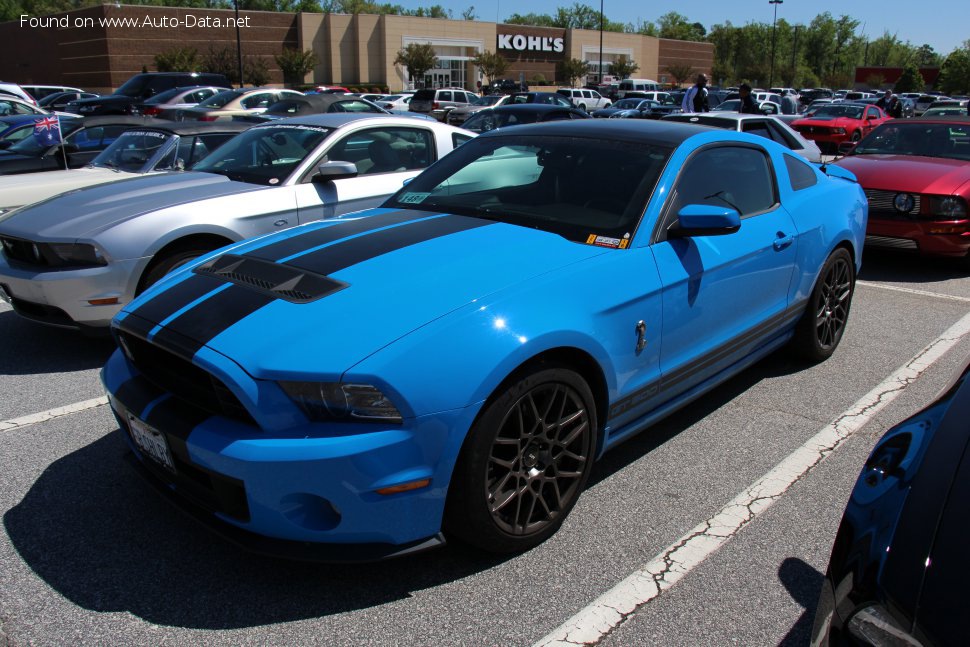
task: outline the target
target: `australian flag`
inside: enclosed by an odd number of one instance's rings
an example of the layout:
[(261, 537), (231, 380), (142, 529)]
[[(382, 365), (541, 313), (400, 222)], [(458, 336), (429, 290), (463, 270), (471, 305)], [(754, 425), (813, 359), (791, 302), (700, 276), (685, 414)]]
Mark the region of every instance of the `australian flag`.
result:
[(48, 116), (35, 121), (33, 136), (38, 143), (43, 146), (51, 146), (61, 142), (61, 134), (59, 120), (58, 116)]

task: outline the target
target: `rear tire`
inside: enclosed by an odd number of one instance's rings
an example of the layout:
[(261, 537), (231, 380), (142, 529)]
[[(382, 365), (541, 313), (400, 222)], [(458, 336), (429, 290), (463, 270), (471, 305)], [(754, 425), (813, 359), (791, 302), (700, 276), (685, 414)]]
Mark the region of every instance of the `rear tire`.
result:
[(798, 356), (813, 362), (821, 362), (832, 355), (840, 342), (846, 327), (855, 285), (855, 270), (850, 253), (845, 248), (837, 248), (824, 263), (809, 299), (804, 313), (797, 325), (792, 343), (792, 349)]
[(443, 526), (446, 533), (485, 551), (503, 553), (524, 551), (539, 544), (556, 532), (580, 496), (592, 467), (597, 422), (593, 396), (586, 382), (569, 368), (538, 368), (514, 379), (487, 403), (469, 432), (455, 466), (449, 488)]

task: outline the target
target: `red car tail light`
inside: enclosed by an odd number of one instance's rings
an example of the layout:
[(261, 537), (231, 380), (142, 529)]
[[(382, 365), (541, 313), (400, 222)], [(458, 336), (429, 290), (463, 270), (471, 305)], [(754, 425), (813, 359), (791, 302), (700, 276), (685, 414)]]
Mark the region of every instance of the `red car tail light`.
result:
[(154, 106), (149, 106), (142, 109), (142, 114), (146, 116), (155, 116), (161, 113), (161, 109)]

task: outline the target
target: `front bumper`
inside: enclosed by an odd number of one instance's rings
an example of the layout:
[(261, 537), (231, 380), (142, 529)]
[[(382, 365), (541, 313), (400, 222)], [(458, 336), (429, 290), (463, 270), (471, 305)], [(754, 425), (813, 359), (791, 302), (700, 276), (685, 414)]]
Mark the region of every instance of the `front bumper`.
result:
[[(77, 329), (106, 328), (115, 314), (134, 297), (135, 279), (150, 259), (144, 258), (113, 262), (105, 266), (55, 271), (40, 271), (12, 265), (0, 254), (0, 292), (5, 293), (17, 314), (37, 322), (58, 327)], [(117, 303), (106, 305), (90, 305), (89, 300), (117, 298)]]
[[(461, 410), (407, 420), (403, 426), (365, 424), (349, 425), (308, 423), (280, 431), (272, 431), (204, 411), (161, 390), (137, 373), (119, 350), (109, 360), (101, 373), (112, 409), (142, 474), (181, 508), (216, 531), (251, 550), (289, 557), (331, 561), (370, 560), (423, 550), (443, 543), (440, 532), (447, 485), (461, 439), (453, 431), (461, 428), (469, 411)], [(163, 434), (172, 454), (174, 472), (154, 459), (134, 442), (129, 414)], [(383, 495), (377, 490), (429, 478), (428, 487)]]
[(887, 247), (917, 251), (923, 254), (956, 257), (964, 257), (970, 253), (970, 231), (959, 233), (930, 233), (938, 231), (946, 231), (953, 227), (961, 227), (970, 230), (970, 219), (957, 221), (945, 220), (941, 221), (882, 218), (875, 214), (870, 213), (866, 234), (866, 244), (875, 247)]

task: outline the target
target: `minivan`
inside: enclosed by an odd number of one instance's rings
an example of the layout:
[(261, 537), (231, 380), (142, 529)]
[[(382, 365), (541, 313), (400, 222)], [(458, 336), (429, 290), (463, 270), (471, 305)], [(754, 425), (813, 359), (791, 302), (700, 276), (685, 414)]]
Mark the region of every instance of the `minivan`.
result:
[(624, 98), (627, 92), (646, 92), (657, 91), (661, 89), (659, 85), (656, 81), (648, 79), (625, 79), (620, 81), (617, 94), (618, 98)]

